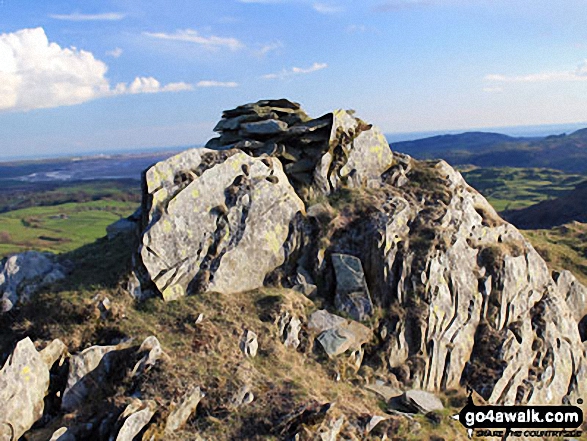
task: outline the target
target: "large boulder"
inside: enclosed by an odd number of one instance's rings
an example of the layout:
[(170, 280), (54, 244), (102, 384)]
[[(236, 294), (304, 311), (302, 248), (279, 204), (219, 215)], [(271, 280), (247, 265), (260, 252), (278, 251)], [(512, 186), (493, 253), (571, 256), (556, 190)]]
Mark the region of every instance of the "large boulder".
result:
[(42, 351), (38, 352), (31, 340), (28, 337), (18, 342), (14, 350), (0, 372), (0, 439), (17, 440), (27, 431), (42, 417), (45, 405), (44, 400), (48, 392), (50, 380), (50, 370), (54, 363), (66, 353), (66, 347), (61, 341), (55, 340)]
[(54, 255), (35, 251), (25, 251), (25, 252), (11, 256), (0, 263), (0, 312), (4, 312), (10, 310), (19, 302), (27, 301), (40, 289), (64, 278), (66, 271), (64, 267), (57, 263)]
[[(240, 151), (216, 152), (205, 150), (190, 150), (154, 166), (146, 172), (148, 203), (146, 209), (148, 225), (143, 234), (140, 252), (141, 261), (153, 282), (166, 300), (177, 299), (189, 292), (212, 291), (231, 293), (249, 290), (262, 286), (266, 275), (284, 263), (287, 253), (284, 247), (290, 232), (290, 225), (299, 213), (304, 211), (304, 206), (289, 182), (280, 162), (273, 158), (254, 158)], [(187, 175), (187, 181), (181, 182), (183, 175)]]
[(351, 320), (347, 320), (341, 317), (331, 314), (324, 310), (317, 310), (309, 317), (308, 326), (310, 332), (318, 333), (317, 340), (329, 357), (333, 357), (344, 353), (348, 350), (355, 351), (360, 351), (363, 345), (370, 341), (373, 337), (373, 333), (370, 329), (358, 322)]

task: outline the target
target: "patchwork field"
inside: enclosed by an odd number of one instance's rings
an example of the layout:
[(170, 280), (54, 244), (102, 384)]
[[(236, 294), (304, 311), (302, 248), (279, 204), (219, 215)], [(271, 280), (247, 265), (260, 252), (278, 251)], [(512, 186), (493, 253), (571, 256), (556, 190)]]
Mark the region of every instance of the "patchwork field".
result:
[(469, 166), (458, 168), (467, 182), (485, 196), (492, 205), (498, 212), (526, 207), (548, 199), (553, 199), (561, 196), (575, 187), (579, 183), (587, 179), (584, 175), (570, 174), (557, 170), (533, 168), (516, 168), (508, 167), (482, 168)]
[(0, 214), (0, 257), (6, 255), (31, 249), (59, 253), (70, 251), (92, 242), (106, 234), (106, 227), (120, 218), (130, 215), (139, 205), (135, 202), (129, 202), (109, 200), (99, 200), (90, 202), (72, 203), (67, 203), (51, 206), (33, 207), (6, 212)]

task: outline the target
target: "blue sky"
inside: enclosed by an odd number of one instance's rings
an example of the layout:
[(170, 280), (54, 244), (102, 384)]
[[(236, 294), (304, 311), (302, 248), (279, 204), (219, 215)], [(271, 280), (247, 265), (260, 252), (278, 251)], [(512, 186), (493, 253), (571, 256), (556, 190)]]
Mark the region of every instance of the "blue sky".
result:
[(339, 0), (276, 0), (76, 1), (0, 0), (0, 157), (90, 152), (203, 143), (212, 135), (211, 130), (223, 109), (269, 97), (286, 97), (301, 103), (315, 117), (336, 108), (352, 108), (364, 119), (379, 125), (385, 132), (437, 131), (527, 125), (587, 122), (587, 3), (583, 0)]

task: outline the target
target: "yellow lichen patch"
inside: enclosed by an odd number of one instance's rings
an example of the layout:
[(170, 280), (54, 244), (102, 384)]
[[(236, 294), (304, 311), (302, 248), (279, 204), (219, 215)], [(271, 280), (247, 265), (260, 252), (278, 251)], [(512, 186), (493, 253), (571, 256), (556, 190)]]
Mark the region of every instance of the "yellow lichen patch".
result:
[(199, 198), (200, 196), (200, 192), (198, 188), (194, 188), (191, 193), (192, 197), (195, 198)]
[(281, 234), (282, 236), (282, 229), (283, 229), (281, 225), (276, 225), (275, 229), (266, 232), (265, 237), (267, 243), (269, 247), (274, 254), (278, 254), (282, 246), (280, 239)]
[(164, 233), (168, 234), (171, 233), (172, 229), (172, 225), (170, 221), (166, 219), (166, 220), (163, 221), (162, 226)]
[(29, 366), (27, 365), (25, 366), (24, 366), (21, 372), (21, 374), (23, 378), (26, 382), (30, 381), (30, 374), (31, 370)]
[(162, 292), (162, 295), (165, 301), (170, 301), (177, 300), (180, 298), (185, 296), (185, 292), (183, 288), (179, 285), (172, 285), (168, 287)]

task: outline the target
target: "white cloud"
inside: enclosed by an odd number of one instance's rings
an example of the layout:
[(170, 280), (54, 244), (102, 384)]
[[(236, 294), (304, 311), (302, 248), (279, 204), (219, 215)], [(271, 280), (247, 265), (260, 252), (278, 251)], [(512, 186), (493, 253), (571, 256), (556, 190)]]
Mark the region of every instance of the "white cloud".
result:
[(113, 94), (135, 94), (148, 93), (171, 92), (193, 90), (193, 86), (189, 84), (181, 82), (174, 83), (170, 83), (162, 87), (159, 81), (152, 77), (137, 77), (128, 85), (121, 83), (117, 84)]
[(517, 75), (511, 76), (499, 74), (491, 74), (484, 77), (485, 81), (507, 83), (526, 83), (551, 82), (587, 81), (587, 60), (584, 60), (574, 71), (558, 71), (546, 72), (524, 75)]
[(397, 11), (431, 5), (431, 0), (390, 0), (376, 5), (373, 9), (377, 12), (390, 12)]
[(117, 47), (117, 48), (114, 49), (106, 52), (105, 54), (108, 56), (115, 58), (119, 58), (122, 55), (123, 51), (122, 49)]
[(283, 48), (284, 44), (280, 41), (275, 42), (264, 45), (259, 49), (255, 51), (255, 54), (260, 57), (263, 57), (270, 53), (270, 52), (277, 51), (282, 48)]
[(205, 81), (200, 81), (195, 85), (198, 87), (202, 87), (206, 88), (213, 87), (218, 87), (233, 88), (238, 87), (238, 83), (234, 82), (223, 82), (211, 80), (203, 80)]
[(49, 42), (43, 28), (18, 30), (20, 31), (0, 35), (0, 111), (16, 110), (20, 111), (73, 105), (83, 103), (98, 98), (123, 94), (166, 92), (188, 90), (192, 87), (185, 83), (173, 83), (163, 86), (152, 77), (138, 77), (129, 85), (120, 82), (113, 89), (105, 75), (108, 69), (105, 63), (96, 59), (92, 53), (74, 48), (62, 48), (58, 44)]
[(267, 74), (262, 77), (268, 79), (280, 79), (295, 75), (306, 74), (321, 70), (326, 68), (329, 66), (325, 63), (314, 63), (311, 67), (305, 68), (293, 67), (292, 69), (288, 70), (285, 69), (278, 73)]
[(113, 12), (108, 13), (94, 14), (83, 14), (79, 13), (65, 14), (54, 14), (50, 15), (51, 18), (59, 20), (74, 21), (116, 21), (124, 19), (127, 15), (125, 14)]
[(188, 42), (197, 44), (209, 50), (217, 50), (221, 48), (226, 48), (235, 51), (244, 47), (244, 45), (236, 38), (212, 36), (207, 37), (201, 36), (196, 30), (188, 29), (183, 30), (179, 30), (172, 34), (166, 33), (157, 33), (145, 32), (144, 35), (158, 39), (178, 41)]
[(352, 24), (354, 25), (349, 25), (346, 29), (347, 32), (350, 33), (364, 33), (367, 31), (367, 27), (364, 25), (360, 25)]
[(326, 15), (335, 14), (343, 11), (343, 8), (339, 6), (329, 4), (321, 3), (316, 3), (312, 6), (315, 11), (316, 11), (322, 14), (328, 14)]

